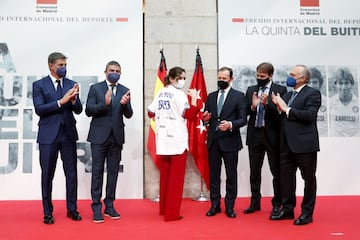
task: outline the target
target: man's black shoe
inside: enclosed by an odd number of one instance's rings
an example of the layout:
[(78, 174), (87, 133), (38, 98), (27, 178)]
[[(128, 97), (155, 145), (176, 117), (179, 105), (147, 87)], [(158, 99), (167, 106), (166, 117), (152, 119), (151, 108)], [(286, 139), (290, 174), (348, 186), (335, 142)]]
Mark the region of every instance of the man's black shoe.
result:
[(227, 209), (226, 212), (227, 217), (232, 218), (236, 218), (236, 216), (237, 216), (235, 211), (232, 209)]
[(250, 214), (256, 212), (254, 211), (259, 211), (261, 210), (260, 205), (256, 205), (255, 207), (255, 205), (251, 205), (251, 206), (243, 211), (245, 215), (246, 214)]
[(280, 210), (278, 214), (276, 215), (272, 215), (270, 216), (270, 220), (279, 220), (290, 219), (294, 219), (294, 212), (292, 211), (288, 211)]
[(294, 225), (305, 225), (313, 222), (313, 218), (309, 216), (305, 215), (301, 215), (299, 218), (294, 221)]
[(221, 208), (219, 207), (211, 207), (210, 209), (206, 214), (206, 216), (215, 216), (216, 214), (221, 212)]
[(79, 213), (79, 211), (78, 213), (75, 209), (74, 211), (68, 211), (67, 213), (67, 217), (68, 217), (75, 221), (79, 221), (83, 219), (81, 217)]
[(48, 225), (53, 224), (54, 224), (54, 219), (52, 215), (45, 215), (44, 218), (43, 222), (45, 223), (43, 224), (50, 224)]
[(271, 212), (270, 217), (271, 219), (271, 216), (275, 216), (278, 215), (281, 209), (282, 208), (276, 206), (274, 207), (273, 208)]

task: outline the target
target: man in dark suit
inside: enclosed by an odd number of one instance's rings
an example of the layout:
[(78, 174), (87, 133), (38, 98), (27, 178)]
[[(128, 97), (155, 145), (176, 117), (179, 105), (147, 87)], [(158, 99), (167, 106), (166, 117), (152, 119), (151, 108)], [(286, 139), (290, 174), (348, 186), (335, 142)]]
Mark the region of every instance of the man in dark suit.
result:
[(317, 184), (316, 179), (317, 153), (319, 150), (319, 139), (317, 127), (317, 113), (321, 105), (321, 92), (306, 85), (311, 78), (311, 72), (309, 68), (303, 65), (297, 65), (291, 70), (290, 75), (287, 80), (287, 85), (294, 88), (292, 92), (285, 93), (283, 100), (279, 94), (272, 94), (272, 101), (278, 106), (278, 110), (282, 112), (281, 133), (281, 151), (280, 160), (281, 182), (282, 208), (278, 214), (270, 217), (271, 220), (294, 219), (294, 209), (296, 205), (296, 172), (298, 167), (304, 182), (304, 195), (301, 206), (301, 214), (294, 222), (295, 225), (304, 225), (312, 222), (314, 209), (315, 205)]
[(121, 70), (120, 64), (115, 61), (110, 61), (106, 66), (105, 72), (106, 80), (95, 84), (91, 86), (88, 95), (85, 112), (87, 116), (92, 117), (90, 128), (87, 141), (91, 142), (92, 162), (92, 171), (91, 188), (93, 219), (94, 223), (101, 223), (105, 221), (101, 212), (102, 205), (101, 201), (105, 159), (106, 159), (107, 172), (106, 195), (104, 202), (105, 208), (104, 215), (112, 219), (119, 219), (120, 215), (115, 209), (113, 204), (115, 197), (116, 187), (119, 169), (119, 164), (121, 160), (121, 153), (124, 142), (124, 123), (123, 116), (129, 118), (134, 114), (130, 102), (130, 90), (118, 82), (120, 78)]
[(237, 175), (238, 153), (242, 148), (242, 144), (240, 134), (240, 127), (244, 126), (247, 120), (246, 99), (243, 93), (233, 89), (230, 85), (233, 80), (233, 72), (231, 68), (223, 67), (218, 70), (218, 90), (210, 93), (205, 104), (205, 110), (202, 121), (209, 125), (207, 144), (208, 148), (210, 175), (210, 187), (211, 209), (205, 214), (212, 217), (221, 211), (220, 204), (221, 197), (220, 188), (220, 182), (222, 159), (224, 160), (226, 175), (226, 192), (225, 199), (226, 215), (230, 218), (235, 218), (236, 214), (234, 210), (235, 201), (237, 196)]
[(245, 215), (261, 210), (261, 174), (265, 153), (267, 153), (270, 168), (273, 178), (273, 188), (274, 196), (272, 200), (273, 209), (270, 215), (277, 214), (281, 206), (280, 185), (280, 124), (281, 118), (276, 105), (271, 101), (271, 97), (267, 97), (272, 93), (279, 93), (281, 97), (287, 92), (286, 87), (273, 83), (272, 78), (274, 71), (273, 64), (264, 62), (258, 65), (256, 71), (257, 85), (250, 86), (247, 90), (246, 94), (248, 105), (248, 112), (249, 118), (247, 126), (247, 131), (246, 144), (248, 145), (250, 172), (251, 201), (249, 207), (244, 210)]
[(77, 211), (77, 161), (76, 142), (78, 139), (78, 135), (76, 127), (76, 121), (72, 113), (80, 114), (82, 111), (82, 106), (78, 97), (79, 89), (79, 85), (73, 81), (65, 77), (66, 73), (66, 56), (61, 53), (55, 52), (49, 55), (48, 60), (48, 64), (50, 71), (49, 75), (33, 83), (33, 101), (36, 114), (40, 116), (37, 140), (39, 144), (41, 170), (42, 198), (45, 224), (54, 224), (52, 198), (52, 182), (55, 172), (58, 155), (59, 150), (63, 164), (66, 180), (66, 188), (67, 216), (73, 220), (77, 221), (81, 220), (81, 216)]

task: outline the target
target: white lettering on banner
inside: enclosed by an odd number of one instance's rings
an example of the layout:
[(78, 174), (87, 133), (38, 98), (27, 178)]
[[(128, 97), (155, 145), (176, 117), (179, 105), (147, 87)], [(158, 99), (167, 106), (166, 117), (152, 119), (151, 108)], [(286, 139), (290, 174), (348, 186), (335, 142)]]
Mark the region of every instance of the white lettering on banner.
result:
[[(343, 1), (330, 0), (326, 1), (300, 1), (304, 2), (317, 2), (320, 6), (303, 6), (297, 1), (279, 0), (281, 1), (245, 0), (230, 0), (225, 2), (219, 0), (218, 25), (218, 39), (219, 53), (218, 66), (229, 65), (234, 71), (234, 82), (243, 80), (243, 70), (249, 67), (252, 71), (256, 71), (256, 66), (263, 61), (270, 61), (275, 67), (273, 78), (274, 83), (286, 85), (285, 81), (292, 68), (297, 64), (303, 64), (309, 67), (318, 69), (321, 74), (311, 74), (319, 77), (317, 85), (311, 86), (319, 89), (322, 95), (321, 106), (317, 114), (317, 125), (320, 141), (320, 151), (318, 155), (318, 164), (317, 175), (322, 184), (318, 190), (318, 195), (359, 195), (360, 189), (356, 185), (346, 183), (350, 175), (353, 182), (360, 182), (360, 177), (359, 173), (360, 161), (352, 155), (360, 140), (359, 110), (360, 48), (358, 39), (360, 35), (360, 18), (358, 12), (359, 1), (355, 0)], [(249, 178), (248, 153), (248, 148), (244, 147), (244, 151), (239, 152), (238, 180), (247, 182)], [(339, 77), (336, 73), (340, 67), (350, 68), (351, 74), (351, 85), (339, 89), (340, 85), (335, 81)], [(352, 94), (353, 103), (340, 108), (340, 103), (335, 110), (331, 100), (333, 96), (343, 95), (349, 95), (349, 90)], [(263, 195), (272, 196), (271, 185), (272, 176), (265, 171), (263, 175), (264, 183), (268, 185), (263, 188)], [(303, 184), (301, 175), (297, 173), (297, 194), (303, 194)], [(242, 196), (251, 196), (249, 188), (238, 187), (238, 194)], [(332, 184), (333, 172), (337, 174), (338, 184)], [(258, 47), (262, 45), (266, 46), (266, 52)], [(243, 139), (247, 139), (245, 133), (241, 131)], [(240, 87), (246, 91), (248, 85)], [(239, 19), (239, 21), (229, 21), (229, 19)], [(348, 78), (347, 74), (339, 75)], [(221, 190), (225, 192), (223, 184)], [(341, 168), (338, 167), (341, 159)], [(262, 5), (262, 11), (258, 10)]]
[[(0, 194), (0, 200), (23, 199), (41, 199), (41, 168), (39, 162), (39, 153), (36, 141), (39, 116), (35, 113), (32, 101), (32, 83), (37, 80), (49, 74), (47, 58), (52, 51), (60, 51), (68, 57), (68, 77), (81, 85), (79, 97), (83, 106), (82, 113), (74, 115), (79, 138), (77, 142), (78, 172), (78, 199), (87, 199), (91, 198), (89, 189), (91, 184), (91, 155), (90, 144), (87, 140), (91, 118), (85, 115), (85, 105), (91, 84), (105, 80), (103, 69), (108, 61), (114, 60), (120, 63), (124, 71), (121, 83), (131, 90), (133, 97), (131, 103), (134, 113), (131, 119), (124, 118), (125, 130), (125, 143), (122, 150), (121, 172), (118, 179), (118, 183), (131, 182), (132, 184), (118, 184), (116, 198), (142, 198), (144, 194), (143, 187), (143, 113), (143, 101), (141, 97), (143, 93), (143, 42), (140, 36), (143, 31), (143, 17), (141, 5), (141, 1), (111, 0), (101, 6), (99, 2), (82, 0), (72, 1), (57, 1), (53, 4), (47, 4), (39, 3), (48, 1), (31, 1), (13, 0), (0, 6), (0, 24), (2, 31), (2, 39), (0, 39), (0, 82), (4, 81), (5, 89), (0, 84), (0, 101), (4, 102), (0, 107), (0, 169), (0, 188), (4, 194)], [(59, 155), (54, 181), (53, 199), (65, 199), (64, 173), (62, 169), (62, 162)], [(17, 75), (23, 78), (21, 87), (14, 86), (12, 77)], [(57, 29), (60, 34), (47, 34), (50, 29)], [(111, 46), (108, 52), (97, 46)], [(12, 93), (21, 88), (19, 96)], [(86, 60), (89, 54), (93, 57), (91, 61)]]
[[(20, 74), (12, 73), (7, 73), (0, 76), (0, 83), (2, 90), (6, 89), (10, 89), (10, 91), (1, 92), (0, 97), (0, 146), (3, 154), (0, 163), (0, 175), (11, 174), (20, 167), (22, 166), (21, 172), (29, 174), (33, 173), (33, 161), (37, 161), (33, 157), (33, 152), (34, 146), (37, 146), (36, 141), (37, 132), (34, 128), (36, 119), (36, 115), (33, 109), (31, 89), (32, 83), (36, 80), (41, 78), (41, 76), (24, 76)], [(91, 155), (90, 144), (87, 142), (77, 142), (78, 156), (79, 161), (84, 164), (85, 172), (91, 172)], [(74, 76), (71, 78), (81, 86), (80, 98), (84, 106), (86, 97), (91, 84), (98, 82), (98, 76)], [(27, 95), (23, 95), (23, 87), (27, 85)], [(120, 173), (124, 170), (121, 164)]]

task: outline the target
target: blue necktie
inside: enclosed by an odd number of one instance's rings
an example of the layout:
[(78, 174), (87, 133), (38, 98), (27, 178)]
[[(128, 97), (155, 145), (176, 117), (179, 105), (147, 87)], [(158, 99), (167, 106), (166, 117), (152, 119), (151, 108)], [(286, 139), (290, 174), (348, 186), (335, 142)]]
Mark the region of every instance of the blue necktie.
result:
[[(258, 127), (263, 127), (264, 117), (264, 105), (260, 102), (258, 106), (258, 110), (256, 123), (255, 126)], [(261, 92), (260, 94), (265, 92), (266, 88), (267, 87), (263, 87), (262, 89), (261, 87)]]
[(293, 91), (288, 103), (288, 106), (290, 106), (293, 102), (295, 98), (297, 95), (297, 91)]
[(224, 90), (221, 90), (221, 92), (218, 103), (217, 108), (217, 115), (219, 116), (221, 112), (224, 102)]

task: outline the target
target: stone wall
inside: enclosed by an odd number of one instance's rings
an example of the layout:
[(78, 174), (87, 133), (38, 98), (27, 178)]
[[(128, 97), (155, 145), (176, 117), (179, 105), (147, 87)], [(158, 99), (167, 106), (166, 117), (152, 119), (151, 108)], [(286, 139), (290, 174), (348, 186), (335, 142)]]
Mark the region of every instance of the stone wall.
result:
[[(152, 102), (155, 80), (160, 59), (160, 55), (159, 51), (161, 46), (163, 47), (168, 69), (176, 66), (180, 66), (186, 69), (187, 79), (185, 89), (190, 85), (195, 66), (196, 47), (199, 46), (203, 64), (208, 93), (216, 89), (217, 59), (218, 59), (217, 44), (217, 0), (203, 0), (199, 1), (187, 0), (143, 0), (144, 4), (144, 144), (145, 148), (144, 155), (144, 198), (157, 198), (159, 189), (159, 172), (153, 162), (148, 153), (146, 148), (149, 125), (146, 108)], [(189, 155), (187, 162), (184, 190), (184, 197), (196, 197), (200, 194), (201, 179), (199, 173), (191, 156)], [(208, 195), (205, 185), (204, 190)]]

